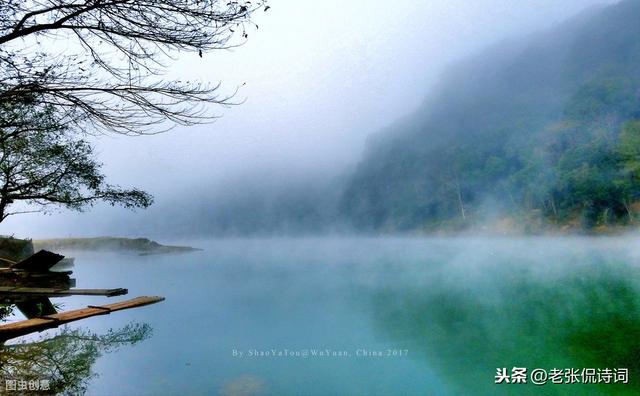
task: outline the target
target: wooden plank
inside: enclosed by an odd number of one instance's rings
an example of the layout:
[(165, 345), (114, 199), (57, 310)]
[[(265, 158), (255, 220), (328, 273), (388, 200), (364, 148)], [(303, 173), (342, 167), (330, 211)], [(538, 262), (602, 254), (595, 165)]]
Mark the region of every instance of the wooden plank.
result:
[(9, 267), (12, 265), (15, 265), (16, 263), (15, 261), (4, 258), (0, 258), (0, 265), (4, 266)]
[(87, 318), (98, 315), (104, 315), (116, 311), (138, 307), (156, 303), (164, 300), (164, 297), (154, 296), (144, 296), (120, 302), (98, 306), (89, 306), (85, 308), (64, 312), (2, 325), (0, 325), (0, 343), (9, 339), (18, 337), (35, 332), (57, 327), (63, 324)]
[(41, 295), (53, 297), (60, 296), (82, 295), (105, 296), (109, 297), (127, 294), (128, 290), (123, 288), (109, 289), (71, 289), (49, 288), (25, 287), (12, 287), (0, 286), (0, 294), (23, 295), (32, 295), (37, 296)]

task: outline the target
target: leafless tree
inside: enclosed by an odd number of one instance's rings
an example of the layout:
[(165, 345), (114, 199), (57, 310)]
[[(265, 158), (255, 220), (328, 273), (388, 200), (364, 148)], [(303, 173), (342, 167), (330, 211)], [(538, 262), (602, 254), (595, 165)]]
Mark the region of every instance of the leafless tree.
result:
[(175, 124), (189, 125), (209, 121), (214, 117), (209, 104), (231, 105), (233, 95), (219, 95), (219, 83), (163, 80), (166, 64), (180, 52), (194, 52), (202, 56), (211, 50), (231, 48), (240, 44), (248, 37), (248, 27), (258, 27), (249, 20), (255, 10), (269, 8), (264, 1), (172, 0), (6, 0), (0, 3), (0, 102), (9, 102), (26, 95), (37, 95), (44, 104), (54, 106), (65, 121), (89, 133), (147, 134), (162, 131)]
[[(165, 78), (166, 64), (182, 52), (196, 52), (200, 57), (212, 50), (229, 48), (243, 43), (248, 37), (248, 26), (258, 27), (249, 20), (252, 13), (260, 9), (269, 10), (264, 1), (172, 0), (5, 0), (0, 3), (0, 221), (13, 214), (44, 210), (52, 205), (80, 210), (100, 200), (132, 208), (149, 206), (153, 200), (149, 194), (135, 188), (127, 190), (107, 184), (85, 135), (107, 133), (130, 135), (151, 134), (163, 131), (177, 124), (188, 125), (210, 121), (213, 117), (210, 104), (229, 105), (234, 95), (218, 95), (219, 84), (173, 80)], [(8, 208), (20, 203), (27, 204), (17, 210)]]

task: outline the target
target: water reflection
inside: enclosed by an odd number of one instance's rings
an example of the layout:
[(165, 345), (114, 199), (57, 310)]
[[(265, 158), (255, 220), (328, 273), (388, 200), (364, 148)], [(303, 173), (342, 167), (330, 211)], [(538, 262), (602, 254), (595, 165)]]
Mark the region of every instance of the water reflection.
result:
[[(413, 356), (426, 361), (453, 390), (453, 394), (530, 394), (638, 394), (640, 388), (640, 326), (639, 271), (637, 267), (612, 258), (594, 256), (588, 263), (569, 262), (548, 264), (511, 262), (483, 264), (475, 268), (430, 272), (428, 279), (398, 288), (386, 281), (386, 287), (370, 290), (372, 315), (380, 336), (410, 349)], [(629, 384), (547, 385), (539, 387), (533, 385), (495, 384), (496, 367), (515, 367), (535, 368), (629, 368)]]
[(13, 312), (13, 308), (14, 308), (13, 304), (0, 304), (0, 322), (6, 321), (6, 317), (10, 316)]
[[(33, 333), (60, 326), (66, 323), (112, 312), (157, 303), (165, 298), (144, 296), (111, 304), (89, 305), (85, 308), (61, 312), (49, 299), (54, 297), (83, 296), (105, 296), (110, 297), (129, 293), (127, 289), (74, 289), (76, 282), (68, 269), (73, 265), (73, 260), (52, 252), (41, 250), (34, 253), (32, 241), (9, 238), (0, 238), (0, 322), (4, 322), (15, 312), (20, 311), (27, 320), (0, 325), (0, 393), (4, 391), (11, 394), (65, 394), (85, 394), (91, 379), (97, 376), (93, 371), (94, 364), (102, 354), (115, 351), (122, 347), (136, 344), (150, 337), (152, 332), (150, 325), (130, 322), (117, 329), (111, 329), (101, 334), (82, 328), (65, 327), (50, 338), (27, 336)], [(21, 342), (8, 345), (4, 342), (26, 335)]]
[(266, 386), (265, 381), (257, 377), (249, 375), (244, 375), (225, 383), (220, 390), (220, 396), (255, 396), (264, 394), (267, 387)]
[(93, 365), (102, 354), (116, 351), (122, 347), (134, 345), (151, 337), (153, 329), (147, 324), (131, 323), (118, 329), (112, 329), (103, 334), (97, 334), (85, 329), (73, 329), (66, 327), (61, 330), (53, 337), (34, 341), (0, 346), (0, 385), (2, 390), (15, 387), (11, 394), (32, 394), (35, 387), (39, 387), (38, 394), (55, 394), (76, 395), (85, 393), (90, 380), (98, 375), (92, 371)]
[[(87, 385), (91, 394), (112, 394), (181, 395), (449, 395), (564, 394), (579, 395), (638, 394), (640, 369), (640, 257), (636, 239), (595, 241), (588, 239), (554, 241), (529, 239), (525, 240), (332, 240), (212, 241), (205, 252), (179, 259), (180, 277), (176, 278), (176, 258), (168, 256), (144, 257), (109, 254), (82, 257), (76, 276), (88, 285), (125, 285), (142, 294), (160, 290), (168, 301), (150, 310), (103, 317), (91, 323), (93, 331), (122, 326), (135, 319), (151, 323), (156, 334), (133, 351), (105, 355), (92, 366), (101, 376)], [(629, 368), (630, 385), (494, 385), (495, 368), (515, 366), (534, 368)], [(409, 349), (409, 356), (400, 358), (254, 359), (233, 357), (232, 350), (252, 348), (326, 348), (354, 350)], [(93, 304), (93, 297), (79, 298), (78, 305)]]

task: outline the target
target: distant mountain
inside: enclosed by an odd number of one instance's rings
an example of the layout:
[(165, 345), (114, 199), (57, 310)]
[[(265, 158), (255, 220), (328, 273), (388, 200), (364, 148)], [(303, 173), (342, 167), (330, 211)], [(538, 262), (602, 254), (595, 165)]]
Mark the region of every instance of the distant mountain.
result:
[(594, 8), (547, 32), (499, 44), (450, 68), (418, 112), (378, 133), (371, 141), (363, 159), (347, 183), (340, 202), (340, 213), (359, 229), (383, 231), (462, 229), (495, 220), (511, 219), (513, 223), (533, 225), (566, 225), (583, 228), (633, 223), (640, 205), (640, 23), (640, 0), (626, 0), (611, 6)]

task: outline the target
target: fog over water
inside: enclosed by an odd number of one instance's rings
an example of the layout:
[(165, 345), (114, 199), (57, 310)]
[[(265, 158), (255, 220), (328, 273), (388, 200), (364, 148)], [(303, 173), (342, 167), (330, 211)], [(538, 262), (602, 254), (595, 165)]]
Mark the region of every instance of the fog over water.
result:
[(272, 1), (270, 10), (256, 16), (257, 29), (250, 30), (247, 44), (233, 50), (207, 54), (202, 60), (196, 55), (182, 55), (171, 66), (168, 77), (223, 82), (222, 92), (231, 92), (239, 86), (238, 99), (243, 105), (217, 109), (222, 117), (214, 124), (187, 128), (179, 127), (163, 135), (132, 138), (113, 136), (96, 139), (97, 150), (112, 184), (141, 187), (156, 196), (156, 205), (148, 210), (132, 213), (122, 209), (99, 206), (85, 213), (60, 212), (49, 215), (26, 215), (8, 219), (0, 225), (0, 233), (26, 237), (117, 234), (122, 235), (163, 235), (176, 236), (189, 231), (183, 226), (174, 229), (166, 218), (188, 212), (206, 210), (206, 203), (250, 189), (252, 195), (265, 190), (278, 190), (293, 182), (317, 179), (319, 184), (328, 185), (345, 173), (360, 159), (368, 136), (416, 109), (448, 65), (499, 41), (549, 28), (589, 7), (615, 2), (600, 0), (461, 1), (415, 1), (375, 2), (363, 1), (304, 1)]
[[(82, 263), (73, 270), (79, 286), (128, 287), (132, 295), (152, 295), (161, 290), (166, 301), (153, 306), (101, 316), (69, 325), (74, 329), (88, 326), (98, 334), (133, 323), (146, 323), (152, 330), (152, 336), (139, 344), (100, 357), (92, 368), (100, 375), (90, 380), (89, 394), (155, 395), (173, 394), (262, 395), (514, 395), (637, 395), (640, 384), (638, 380), (637, 337), (640, 321), (638, 250), (634, 239), (616, 238), (429, 238), (323, 238), (273, 239), (215, 239), (191, 241), (205, 250), (180, 257), (169, 255), (142, 256), (107, 252), (66, 252)], [(494, 384), (495, 367), (513, 366), (530, 368), (603, 367), (629, 367), (629, 384), (519, 384)], [(248, 351), (310, 351), (327, 349), (347, 352), (347, 357), (251, 357)], [(81, 296), (60, 300), (69, 309), (96, 303), (95, 296)], [(362, 351), (384, 351), (403, 350), (404, 356), (364, 357)], [(244, 358), (234, 355), (233, 351), (244, 351)]]
[[(0, 343), (0, 390), (5, 379), (60, 378), (50, 382), (70, 394), (112, 395), (434, 395), (640, 395), (640, 68), (640, 0), (443, 0), (351, 1), (269, 0), (268, 10), (257, 10), (246, 44), (228, 51), (176, 55), (167, 70), (166, 80), (221, 82), (220, 95), (236, 92), (237, 106), (215, 108), (220, 116), (214, 124), (180, 127), (155, 136), (90, 136), (109, 184), (145, 190), (155, 197), (155, 205), (135, 212), (101, 203), (82, 212), (23, 213), (0, 222), (0, 234), (34, 239), (33, 250), (48, 249), (68, 258), (46, 271), (36, 271), (56, 257), (37, 254), (17, 263), (5, 262), (0, 321), (47, 316), (45, 310), (63, 312), (90, 306), (95, 317)], [(106, 294), (117, 294), (116, 302), (139, 296), (158, 296), (156, 304), (106, 315)], [(25, 243), (7, 240), (4, 248), (14, 261)], [(84, 236), (145, 237), (140, 239), (107, 238), (36, 241), (40, 239)], [(46, 48), (62, 57), (68, 42)], [(69, 174), (69, 167), (52, 165), (56, 171)], [(532, 374), (545, 372), (540, 384)], [(5, 338), (17, 335), (5, 326)], [(523, 368), (530, 376), (519, 384)], [(12, 193), (8, 180), (2, 193)]]

